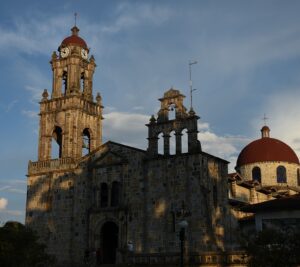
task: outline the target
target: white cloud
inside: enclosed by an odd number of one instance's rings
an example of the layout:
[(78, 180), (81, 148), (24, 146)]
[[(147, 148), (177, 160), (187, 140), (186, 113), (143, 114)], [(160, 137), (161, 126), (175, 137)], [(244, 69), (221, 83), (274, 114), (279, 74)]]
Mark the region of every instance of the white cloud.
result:
[(7, 206), (8, 202), (9, 201), (5, 198), (0, 198), (0, 210), (5, 210)]
[(149, 120), (150, 117), (145, 115), (140, 114), (123, 112), (113, 111), (113, 112), (104, 114), (103, 128), (103, 132), (104, 138), (114, 141), (141, 148), (146, 148), (147, 127), (145, 125)]
[(0, 103), (0, 108), (4, 110), (5, 112), (9, 112), (14, 107), (17, 102), (18, 104), (18, 99), (17, 101), (16, 99), (8, 103), (4, 104), (5, 103)]
[[(267, 123), (271, 130), (270, 135), (271, 137), (279, 139), (286, 143), (293, 148), (300, 158), (300, 110), (299, 106), (300, 92), (300, 88), (291, 88), (293, 89), (284, 88), (277, 93), (270, 96), (268, 101), (265, 106), (265, 111), (268, 117), (270, 118)], [(253, 124), (258, 124), (253, 122)]]
[(35, 118), (35, 120), (38, 116), (38, 112), (37, 111), (27, 110), (22, 110), (21, 113), (26, 116), (30, 118)]
[(211, 131), (209, 124), (205, 122), (203, 124), (202, 122), (198, 124), (198, 128), (200, 131), (198, 134), (198, 138), (200, 141), (202, 146), (202, 150), (213, 155), (224, 159), (230, 162), (229, 167), (229, 171), (233, 173), (236, 162), (237, 157), (243, 147), (250, 142), (250, 139), (242, 136), (226, 135), (222, 135), (220, 136), (215, 133)]
[[(142, 114), (113, 111), (113, 112), (105, 114), (104, 127), (103, 125), (104, 133), (104, 138), (109, 137), (110, 140), (141, 148), (146, 149), (147, 145), (147, 128), (145, 125), (149, 120), (150, 116), (144, 115)], [(242, 136), (238, 136), (228, 135), (220, 136), (213, 132), (207, 122), (200, 122), (198, 125), (199, 132), (198, 137), (202, 145), (202, 150), (215, 156), (220, 157), (231, 162), (229, 166), (230, 171), (234, 171), (237, 156), (243, 147), (250, 142), (250, 139)]]

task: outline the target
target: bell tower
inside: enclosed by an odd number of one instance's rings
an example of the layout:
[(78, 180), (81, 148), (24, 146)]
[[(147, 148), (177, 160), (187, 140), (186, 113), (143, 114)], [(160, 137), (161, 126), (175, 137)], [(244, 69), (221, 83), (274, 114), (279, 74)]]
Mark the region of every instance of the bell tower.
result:
[[(160, 98), (161, 106), (156, 119), (153, 114), (149, 122), (146, 126), (148, 127), (148, 152), (150, 157), (156, 157), (158, 154), (158, 139), (159, 134), (163, 134), (163, 156), (170, 156), (170, 133), (174, 130), (176, 140), (175, 144), (176, 150), (176, 155), (182, 154), (182, 133), (185, 128), (187, 130), (188, 140), (188, 153), (199, 153), (201, 150), (201, 144), (197, 137), (198, 133), (197, 122), (199, 118), (195, 113), (192, 107), (188, 113), (187, 110), (183, 105), (183, 101), (185, 97), (180, 91), (172, 88), (165, 92), (163, 98)], [(175, 118), (170, 118), (170, 111), (175, 111)]]
[[(79, 29), (75, 26), (71, 29), (72, 35), (64, 39), (58, 49), (58, 53), (54, 51), (50, 62), (53, 73), (52, 92), (50, 96), (45, 88), (40, 105), (40, 123), (39, 136), (38, 159), (40, 161), (48, 160), (52, 158), (80, 158), (102, 144), (102, 100), (100, 94), (98, 93), (95, 100), (93, 98), (93, 76), (96, 65), (93, 55), (89, 56), (89, 49), (86, 43), (79, 35)], [(58, 150), (55, 156), (53, 156), (54, 147)]]

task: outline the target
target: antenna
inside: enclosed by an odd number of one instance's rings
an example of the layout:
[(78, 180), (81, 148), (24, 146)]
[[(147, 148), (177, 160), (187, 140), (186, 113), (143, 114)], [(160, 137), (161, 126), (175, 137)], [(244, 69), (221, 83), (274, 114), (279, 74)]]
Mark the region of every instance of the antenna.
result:
[(192, 103), (193, 98), (192, 97), (193, 91), (197, 90), (195, 89), (193, 89), (192, 81), (192, 77), (191, 66), (198, 63), (197, 61), (191, 61), (190, 59), (189, 64), (189, 76), (190, 90), (190, 94), (191, 108), (192, 110), (193, 104), (192, 106), (193, 102)]
[(74, 14), (75, 26), (78, 26), (76, 25), (77, 21), (77, 13), (75, 12)]
[(263, 122), (264, 120), (264, 124), (266, 127), (266, 121), (270, 118), (266, 117), (266, 113), (265, 115), (264, 113)]

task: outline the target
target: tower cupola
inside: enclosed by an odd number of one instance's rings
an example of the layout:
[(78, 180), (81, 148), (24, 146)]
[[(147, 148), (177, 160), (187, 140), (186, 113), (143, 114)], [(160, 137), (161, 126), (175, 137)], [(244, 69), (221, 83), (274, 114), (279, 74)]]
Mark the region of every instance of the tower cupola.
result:
[[(71, 30), (73, 34), (63, 40), (58, 48), (58, 54), (55, 50), (52, 54), (50, 63), (53, 71), (53, 77), (52, 92), (50, 97), (48, 97), (48, 92), (44, 91), (40, 105), (40, 120), (39, 161), (43, 161), (58, 158), (79, 158), (102, 144), (102, 99), (99, 93), (94, 102), (93, 96), (93, 76), (96, 66), (95, 60), (93, 56), (89, 56), (89, 50), (85, 41), (79, 35), (79, 28), (75, 25)], [(53, 155), (54, 146), (58, 147), (58, 151), (57, 155)]]

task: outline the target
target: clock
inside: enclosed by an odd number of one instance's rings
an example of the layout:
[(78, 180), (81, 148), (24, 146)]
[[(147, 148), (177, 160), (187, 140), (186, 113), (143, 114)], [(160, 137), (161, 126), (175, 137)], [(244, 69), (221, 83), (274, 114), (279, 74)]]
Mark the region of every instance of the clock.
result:
[(87, 59), (88, 58), (88, 54), (87, 50), (83, 49), (81, 51), (81, 55), (83, 59)]
[(70, 51), (68, 47), (64, 47), (60, 49), (60, 54), (62, 58), (65, 58), (69, 55)]

